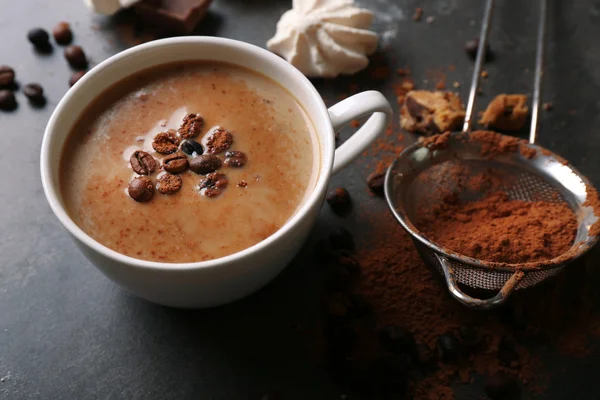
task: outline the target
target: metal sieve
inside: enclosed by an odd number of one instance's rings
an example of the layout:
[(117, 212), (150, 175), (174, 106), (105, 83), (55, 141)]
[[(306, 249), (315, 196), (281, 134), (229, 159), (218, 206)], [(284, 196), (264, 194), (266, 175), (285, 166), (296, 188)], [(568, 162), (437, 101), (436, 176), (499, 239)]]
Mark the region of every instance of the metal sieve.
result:
[[(535, 144), (540, 96), (545, 29), (546, 0), (540, 0), (540, 19), (538, 36), (530, 142), (527, 146), (538, 151), (536, 157), (528, 158), (518, 151), (499, 155), (494, 157), (482, 156), (481, 145), (477, 140), (469, 140), (469, 133), (474, 105), (494, 1), (488, 0), (486, 4), (480, 39), (463, 132), (451, 134), (447, 144), (442, 148), (428, 148), (418, 143), (409, 147), (392, 163), (387, 172), (385, 186), (386, 199), (396, 219), (411, 236), (422, 259), (429, 265), (443, 274), (451, 295), (460, 302), (472, 308), (489, 309), (503, 304), (513, 291), (533, 286), (556, 274), (569, 263), (582, 255), (596, 243), (599, 238), (590, 235), (590, 228), (599, 219), (593, 208), (585, 205), (588, 198), (587, 188), (591, 186), (585, 177), (559, 157)], [(416, 217), (417, 207), (432, 207), (443, 201), (441, 193), (455, 192), (463, 200), (477, 200), (487, 193), (477, 193), (461, 184), (458, 176), (454, 173), (458, 168), (474, 176), (488, 170), (496, 171), (503, 176), (501, 187), (493, 189), (505, 192), (511, 200), (565, 202), (574, 212), (578, 221), (577, 235), (571, 249), (564, 254), (546, 262), (507, 265), (470, 258), (439, 246), (420, 233), (412, 223)], [(482, 299), (465, 293), (459, 284), (469, 288), (497, 291), (491, 298)]]

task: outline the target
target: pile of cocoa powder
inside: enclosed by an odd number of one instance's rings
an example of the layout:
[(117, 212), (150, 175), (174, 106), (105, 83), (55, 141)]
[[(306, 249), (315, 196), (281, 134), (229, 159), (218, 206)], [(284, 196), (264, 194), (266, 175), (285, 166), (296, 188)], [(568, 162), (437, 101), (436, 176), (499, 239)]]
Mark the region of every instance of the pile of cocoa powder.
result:
[(552, 203), (543, 201), (527, 202), (520, 200), (510, 200), (506, 192), (493, 192), (476, 201), (462, 202), (456, 193), (446, 196), (441, 203), (430, 209), (419, 209), (415, 226), (434, 242), (457, 253), (481, 260), (512, 264), (529, 263), (553, 259), (567, 252), (574, 242), (578, 226), (576, 216), (565, 202)]
[[(357, 226), (370, 227), (349, 245), (326, 250), (319, 246), (319, 260), (326, 260), (324, 268), (325, 281), (323, 334), (328, 364), (348, 398), (385, 399), (455, 399), (458, 395), (454, 392), (462, 385), (472, 383), (477, 375), (486, 376), (486, 394), (503, 392), (507, 397), (492, 398), (519, 398), (523, 389), (532, 394), (541, 394), (552, 377), (541, 360), (542, 351), (548, 347), (568, 357), (583, 357), (595, 351), (594, 338), (600, 336), (600, 310), (595, 306), (600, 298), (593, 284), (600, 276), (592, 261), (599, 253), (593, 250), (556, 277), (526, 291), (517, 291), (502, 308), (484, 313), (466, 308), (451, 298), (439, 273), (426, 266), (417, 252), (410, 237), (394, 219), (381, 199), (373, 198), (372, 202), (381, 202), (379, 206), (354, 208), (353, 217)], [(387, 160), (403, 150), (402, 144), (396, 144), (402, 136), (395, 126), (366, 153), (374, 157), (381, 155)], [(519, 139), (498, 141), (490, 135), (491, 142), (483, 149), (491, 155), (498, 151), (520, 151), (526, 157), (534, 157)], [(489, 190), (494, 184), (494, 176), (472, 178), (471, 184)], [(600, 204), (596, 192), (590, 188), (590, 205), (597, 209)], [(516, 214), (524, 205), (505, 202), (498, 207), (508, 206)], [(369, 171), (382, 171), (386, 166), (381, 161), (368, 166)], [(525, 248), (529, 259), (535, 259), (535, 250)], [(572, 223), (570, 211), (563, 216), (568, 226)], [(449, 208), (469, 206), (450, 202)], [(483, 297), (494, 295), (489, 292), (477, 293)], [(495, 202), (492, 195), (482, 202)], [(445, 140), (437, 138), (438, 146)]]

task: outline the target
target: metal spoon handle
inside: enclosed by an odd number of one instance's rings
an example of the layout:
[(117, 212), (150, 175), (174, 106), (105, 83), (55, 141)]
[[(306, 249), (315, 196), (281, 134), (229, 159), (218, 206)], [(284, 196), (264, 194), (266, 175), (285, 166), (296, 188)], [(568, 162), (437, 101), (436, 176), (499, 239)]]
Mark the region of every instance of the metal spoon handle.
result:
[(532, 106), (531, 123), (529, 141), (533, 145), (536, 141), (537, 137), (539, 113), (541, 93), (541, 83), (543, 74), (543, 70), (545, 47), (546, 25), (547, 4), (547, 0), (540, 0), (540, 6), (537, 38), (536, 51), (536, 57)]
[(475, 100), (477, 93), (481, 71), (486, 55), (485, 53), (487, 45), (489, 30), (495, 2), (494, 0), (487, 0), (486, 2), (483, 21), (480, 34), (477, 54), (474, 67), (469, 96), (463, 128), (463, 132), (469, 132), (471, 129), (473, 112), (475, 104)]

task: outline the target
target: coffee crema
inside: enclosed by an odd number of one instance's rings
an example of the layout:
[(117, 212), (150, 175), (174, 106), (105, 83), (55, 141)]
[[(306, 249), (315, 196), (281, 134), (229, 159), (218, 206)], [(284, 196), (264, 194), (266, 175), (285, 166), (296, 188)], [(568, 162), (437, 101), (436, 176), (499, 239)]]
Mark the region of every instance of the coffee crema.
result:
[[(120, 253), (143, 260), (173, 263), (199, 262), (227, 256), (252, 246), (272, 235), (289, 220), (314, 188), (320, 169), (319, 143), (314, 127), (307, 114), (291, 94), (272, 80), (247, 69), (223, 63), (185, 62), (154, 67), (122, 80), (105, 91), (85, 110), (70, 133), (62, 152), (60, 174), (61, 193), (69, 215), (82, 230), (102, 244)], [(213, 146), (211, 156), (202, 161), (189, 143), (181, 144), (190, 128), (190, 113), (201, 117), (203, 123), (194, 127), (200, 133), (194, 139), (203, 144), (204, 156), (208, 146)], [(181, 147), (170, 155), (157, 152), (153, 146), (156, 136), (164, 132), (174, 133)], [(221, 128), (231, 134), (226, 151), (215, 147), (218, 140), (210, 136)], [(153, 195), (141, 192), (143, 202), (132, 200), (130, 183), (141, 176), (133, 189), (153, 191)], [(207, 188), (223, 189), (214, 198), (206, 194)], [(227, 180), (226, 186), (218, 186), (217, 177)], [(171, 189), (180, 184), (178, 190), (161, 190), (161, 183)], [(152, 162), (143, 151), (154, 158), (156, 166), (152, 169)], [(205, 173), (217, 164), (217, 172)]]

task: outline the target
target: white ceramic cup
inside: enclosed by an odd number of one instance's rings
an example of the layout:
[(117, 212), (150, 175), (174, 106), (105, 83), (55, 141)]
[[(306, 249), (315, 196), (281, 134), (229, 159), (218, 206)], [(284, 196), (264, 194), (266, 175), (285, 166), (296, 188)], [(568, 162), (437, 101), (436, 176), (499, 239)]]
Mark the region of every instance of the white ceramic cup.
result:
[[(234, 301), (255, 292), (277, 276), (298, 252), (313, 226), (323, 202), (331, 175), (339, 171), (355, 158), (386, 129), (392, 115), (391, 106), (381, 93), (373, 91), (359, 93), (327, 109), (319, 93), (305, 76), (281, 58), (259, 47), (234, 40), (210, 37), (179, 37), (155, 41), (126, 50), (101, 63), (88, 73), (64, 96), (51, 117), (44, 135), (41, 152), (41, 178), (46, 197), (53, 211), (88, 259), (109, 278), (139, 297), (167, 306), (190, 308), (210, 307)], [(59, 162), (65, 141), (74, 124), (89, 104), (113, 84), (133, 74), (154, 66), (185, 60), (221, 61), (249, 68), (273, 79), (287, 89), (306, 110), (316, 129), (319, 141), (321, 162), (320, 174), (312, 193), (289, 220), (274, 234), (256, 245), (234, 254), (214, 260), (192, 263), (163, 263), (140, 260), (118, 253), (97, 242), (78, 227), (66, 212), (59, 188)], [(336, 151), (334, 133), (354, 119), (371, 114), (369, 120)]]

